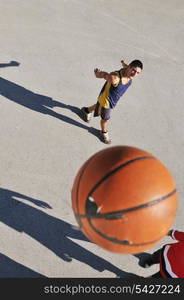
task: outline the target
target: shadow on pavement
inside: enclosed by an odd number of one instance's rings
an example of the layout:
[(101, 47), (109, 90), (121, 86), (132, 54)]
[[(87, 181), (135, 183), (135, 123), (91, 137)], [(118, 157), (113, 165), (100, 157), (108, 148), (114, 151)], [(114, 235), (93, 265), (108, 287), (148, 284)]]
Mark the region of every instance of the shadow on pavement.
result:
[(99, 138), (99, 130), (92, 127), (87, 126), (69, 117), (59, 113), (55, 112), (52, 108), (57, 107), (61, 107), (61, 108), (70, 110), (82, 119), (81, 110), (77, 107), (65, 104), (58, 101), (54, 100), (50, 97), (44, 96), (33, 92), (23, 87), (5, 79), (0, 76), (0, 94), (6, 98), (18, 104), (37, 112), (51, 116), (56, 118), (62, 121), (81, 128), (89, 132)]
[(32, 270), (26, 267), (21, 264), (16, 262), (3, 254), (0, 253), (0, 278), (19, 278), (31, 278), (46, 277), (39, 273)]
[(144, 263), (147, 259), (151, 257), (151, 254), (144, 252), (143, 253), (135, 254), (133, 255), (140, 260), (138, 262), (139, 266), (144, 267)]
[[(107, 270), (113, 273), (118, 277), (137, 277), (137, 275), (123, 271), (106, 260), (79, 245), (70, 238), (89, 242), (80, 230), (76, 227), (62, 220), (52, 216), (41, 210), (24, 203), (28, 201), (39, 207), (50, 209), (50, 206), (46, 203), (13, 191), (4, 189), (0, 189), (0, 204), (3, 200), (3, 206), (0, 210), (0, 221), (18, 232), (24, 232), (31, 237), (49, 249), (64, 261), (69, 263), (74, 259), (86, 264), (92, 268), (100, 272)], [(16, 276), (16, 271), (15, 269), (11, 276)], [(17, 198), (21, 198), (24, 202), (19, 201)], [(75, 277), (75, 274), (71, 274), (71, 277)]]
[(9, 67), (19, 66), (21, 64), (19, 62), (15, 61), (11, 61), (8, 63), (0, 63), (0, 68)]

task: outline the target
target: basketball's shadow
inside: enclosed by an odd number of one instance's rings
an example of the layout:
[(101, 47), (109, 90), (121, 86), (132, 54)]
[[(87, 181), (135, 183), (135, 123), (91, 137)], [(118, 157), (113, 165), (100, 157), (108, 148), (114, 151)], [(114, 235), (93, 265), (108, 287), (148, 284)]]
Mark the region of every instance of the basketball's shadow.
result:
[[(59, 257), (66, 262), (70, 262), (75, 259), (90, 266), (92, 268), (100, 272), (107, 270), (113, 273), (118, 277), (124, 278), (131, 277), (138, 277), (134, 274), (125, 272), (109, 262), (79, 245), (70, 238), (89, 242), (87, 239), (77, 227), (55, 217), (51, 216), (45, 212), (27, 204), (28, 201), (39, 207), (47, 209), (52, 209), (48, 204), (44, 202), (7, 189), (0, 189), (0, 204), (2, 200), (3, 205), (1, 205), (0, 214), (0, 221), (10, 227), (19, 232), (24, 232), (31, 237), (49, 249)], [(14, 275), (12, 272), (12, 277), (17, 275), (16, 270), (14, 270)], [(6, 243), (6, 237), (4, 237), (4, 241), (0, 241)], [(4, 277), (1, 270), (0, 270), (1, 276)], [(74, 272), (71, 276), (75, 277)]]
[(34, 111), (54, 117), (62, 121), (86, 130), (92, 134), (99, 138), (99, 130), (81, 123), (69, 117), (59, 113), (55, 112), (52, 108), (57, 107), (61, 107), (61, 108), (70, 110), (82, 119), (82, 115), (79, 108), (74, 106), (65, 104), (58, 101), (54, 100), (50, 97), (45, 96), (37, 94), (23, 87), (5, 79), (1, 77), (0, 80), (0, 91), (1, 95), (14, 102), (25, 107)]
[(39, 274), (41, 273), (36, 272), (29, 268), (24, 266), (21, 264), (16, 262), (3, 254), (0, 253), (0, 278), (16, 278), (20, 277), (21, 278), (33, 278), (44, 277), (46, 276)]

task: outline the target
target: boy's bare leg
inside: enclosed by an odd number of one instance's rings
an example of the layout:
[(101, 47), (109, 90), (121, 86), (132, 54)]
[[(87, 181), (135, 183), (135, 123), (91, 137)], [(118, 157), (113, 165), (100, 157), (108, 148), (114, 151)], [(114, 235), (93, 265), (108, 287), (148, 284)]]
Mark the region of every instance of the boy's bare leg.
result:
[(96, 106), (96, 104), (93, 105), (88, 107), (87, 106), (89, 113), (90, 113), (94, 111)]
[(100, 122), (101, 128), (101, 132), (103, 139), (104, 143), (109, 144), (111, 143), (111, 141), (109, 137), (108, 130), (108, 120), (104, 120), (102, 118)]
[(108, 129), (107, 123), (108, 125), (108, 120), (105, 120), (101, 119), (100, 123), (102, 132), (106, 132), (108, 131), (107, 127)]

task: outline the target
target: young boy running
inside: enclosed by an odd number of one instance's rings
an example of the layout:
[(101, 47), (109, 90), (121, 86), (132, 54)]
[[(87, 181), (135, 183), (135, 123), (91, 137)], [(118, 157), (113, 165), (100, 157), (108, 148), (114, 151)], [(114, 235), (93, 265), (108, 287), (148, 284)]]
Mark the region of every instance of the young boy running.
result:
[(136, 77), (137, 73), (139, 75), (143, 68), (143, 63), (139, 60), (134, 60), (128, 65), (122, 61), (123, 68), (118, 71), (115, 71), (110, 73), (102, 71), (97, 68), (94, 71), (96, 78), (102, 78), (106, 80), (105, 84), (104, 84), (98, 97), (97, 103), (91, 106), (82, 108), (83, 117), (86, 122), (89, 122), (92, 116), (92, 112), (94, 112), (94, 117), (101, 116), (101, 122), (100, 120), (101, 129), (101, 133), (104, 143), (109, 144), (111, 143), (108, 132), (108, 121), (110, 118), (111, 111), (116, 105), (121, 96), (124, 94), (127, 89), (132, 83), (132, 79)]

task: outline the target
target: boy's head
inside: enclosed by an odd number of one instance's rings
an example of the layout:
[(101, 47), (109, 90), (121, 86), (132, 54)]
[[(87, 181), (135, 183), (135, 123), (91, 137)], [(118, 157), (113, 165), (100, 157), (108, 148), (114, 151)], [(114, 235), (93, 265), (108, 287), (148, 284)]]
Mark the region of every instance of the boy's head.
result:
[(143, 63), (139, 60), (134, 60), (128, 65), (127, 70), (127, 76), (131, 79), (135, 78), (136, 75), (141, 73), (141, 72), (143, 69)]
[(143, 63), (139, 60), (134, 60), (128, 65), (131, 67), (136, 67), (134, 68), (139, 67), (142, 71), (143, 69)]

